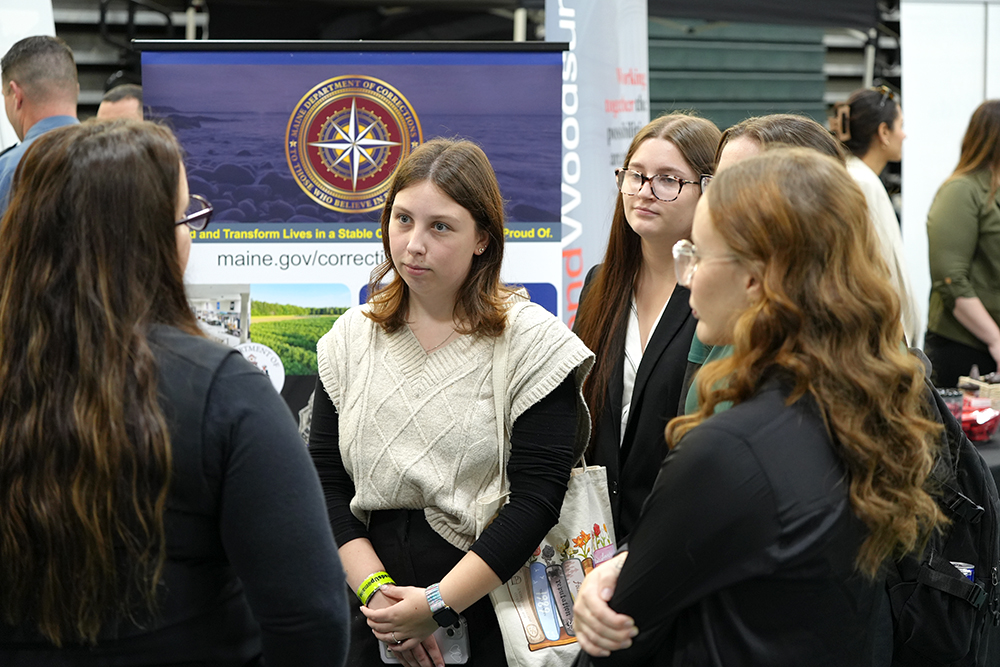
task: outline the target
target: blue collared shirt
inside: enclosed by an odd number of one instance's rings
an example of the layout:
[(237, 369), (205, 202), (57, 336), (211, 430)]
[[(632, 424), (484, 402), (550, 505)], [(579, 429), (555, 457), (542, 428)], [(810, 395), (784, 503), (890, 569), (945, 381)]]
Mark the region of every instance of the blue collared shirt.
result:
[(24, 154), (33, 141), (46, 132), (60, 127), (79, 123), (77, 118), (70, 116), (53, 116), (40, 120), (29, 129), (21, 143), (0, 156), (0, 216), (4, 213), (7, 207), (12, 180), (16, 169)]

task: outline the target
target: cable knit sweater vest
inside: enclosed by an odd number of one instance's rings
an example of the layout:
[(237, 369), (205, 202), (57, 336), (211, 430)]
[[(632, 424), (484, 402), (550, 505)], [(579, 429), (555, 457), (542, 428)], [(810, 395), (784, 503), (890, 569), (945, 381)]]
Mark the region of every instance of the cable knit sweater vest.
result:
[(339, 414), (340, 446), (343, 462), (356, 487), (350, 509), (363, 522), (373, 509), (423, 509), (430, 526), (452, 545), (467, 551), (475, 540), (475, 503), (479, 497), (499, 492), (498, 446), (492, 374), (494, 343), (508, 345), (504, 405), (508, 425), (562, 382), (574, 369), (578, 393), (577, 448), (582, 453), (589, 436), (589, 415), (579, 390), (593, 362), (593, 354), (560, 321), (536, 304), (528, 303), (519, 308), (499, 339), (466, 335), (427, 355), (407, 326), (390, 336), (364, 315), (367, 305), (350, 309), (317, 344), (319, 376)]

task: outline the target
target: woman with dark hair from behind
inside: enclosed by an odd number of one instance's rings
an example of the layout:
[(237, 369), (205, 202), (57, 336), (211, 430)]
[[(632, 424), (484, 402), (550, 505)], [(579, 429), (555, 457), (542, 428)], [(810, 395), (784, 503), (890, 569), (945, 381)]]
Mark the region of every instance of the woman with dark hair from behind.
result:
[(342, 571), (327, 522), (319, 483), (287, 408), (267, 379), (233, 350), (202, 338), (187, 301), (182, 280), (190, 248), (190, 228), (203, 230), (212, 211), (206, 201), (189, 196), (180, 148), (170, 131), (151, 123), (118, 121), (111, 123), (91, 122), (50, 131), (30, 146), (16, 173), (10, 206), (0, 224), (0, 561), (0, 663), (22, 666), (101, 665), (341, 665), (347, 653), (347, 618)]
[(898, 220), (887, 192), (879, 176), (889, 162), (898, 162), (902, 156), (902, 144), (904, 137), (902, 111), (893, 94), (886, 86), (872, 89), (862, 89), (854, 92), (847, 101), (834, 106), (836, 114), (831, 120), (831, 129), (851, 154), (847, 160), (847, 169), (862, 190), (869, 204), (869, 211), (891, 278), (901, 302), (903, 328), (907, 343), (914, 345), (919, 335), (919, 306), (911, 286), (903, 254), (903, 244)]
[[(696, 211), (691, 247), (678, 256), (678, 281), (689, 284), (699, 337), (709, 344), (732, 344), (733, 356), (704, 366), (698, 377), (703, 402), (697, 413), (672, 420), (665, 435), (671, 447), (625, 554), (604, 563), (588, 575), (575, 602), (575, 627), (583, 649), (579, 664), (624, 665), (766, 665), (774, 667), (877, 665), (878, 622), (885, 593), (879, 570), (886, 559), (921, 548), (932, 531), (947, 522), (936, 501), (924, 487), (935, 460), (941, 426), (931, 418), (923, 363), (900, 346), (899, 302), (884, 272), (863, 194), (841, 164), (812, 150), (779, 147), (726, 168), (716, 177)], [(733, 406), (717, 413), (723, 401)]]
[(972, 365), (977, 364), (982, 375), (996, 371), (1000, 358), (1000, 210), (1000, 100), (988, 100), (980, 105), (973, 114), (963, 139), (958, 165), (936, 194), (928, 214), (927, 228), (932, 285), (924, 350), (932, 362), (935, 385), (941, 387), (954, 387), (960, 376), (969, 374)]
[(583, 389), (595, 424), (587, 463), (606, 466), (617, 539), (624, 540), (632, 529), (667, 449), (661, 433), (673, 416), (681, 398), (688, 351), (695, 325), (688, 303), (688, 289), (677, 284), (670, 250), (677, 240), (689, 237), (695, 207), (701, 194), (701, 176), (713, 174), (713, 156), (721, 133), (710, 120), (676, 112), (654, 119), (634, 136), (621, 168), (616, 170), (618, 190), (604, 262), (589, 271), (573, 329), (596, 354), (595, 368)]

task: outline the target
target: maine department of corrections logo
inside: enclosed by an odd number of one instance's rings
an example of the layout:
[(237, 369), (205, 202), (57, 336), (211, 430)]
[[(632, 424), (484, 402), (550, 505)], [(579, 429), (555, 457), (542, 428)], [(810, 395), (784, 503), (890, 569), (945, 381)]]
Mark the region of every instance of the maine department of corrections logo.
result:
[(377, 78), (359, 75), (350, 75), (330, 79), (316, 86), (301, 99), (290, 117), (286, 134), (286, 153), (290, 169), (296, 181), (309, 197), (326, 207), (340, 212), (359, 213), (381, 208), (385, 201), (391, 176), (397, 164), (422, 142), (422, 131), (416, 114), (407, 99), (391, 85)]

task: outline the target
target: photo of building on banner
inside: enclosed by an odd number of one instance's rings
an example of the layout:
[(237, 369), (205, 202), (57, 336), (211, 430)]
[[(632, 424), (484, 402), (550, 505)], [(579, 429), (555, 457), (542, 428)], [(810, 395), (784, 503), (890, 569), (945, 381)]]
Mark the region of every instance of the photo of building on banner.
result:
[(304, 406), (315, 384), (317, 340), (347, 308), (365, 302), (370, 272), (386, 259), (379, 221), (394, 169), (415, 147), (434, 137), (465, 138), (480, 144), (494, 167), (506, 205), (504, 281), (526, 286), (532, 300), (561, 315), (561, 49), (555, 44), (479, 44), (473, 52), (438, 42), (430, 52), (427, 44), (320, 44), (141, 42), (144, 94), (153, 115), (173, 128), (186, 153), (185, 163), (191, 192), (208, 198), (216, 213), (206, 230), (191, 232), (193, 244), (186, 279), (191, 306), (207, 336), (237, 348), (269, 377), (295, 412)]

